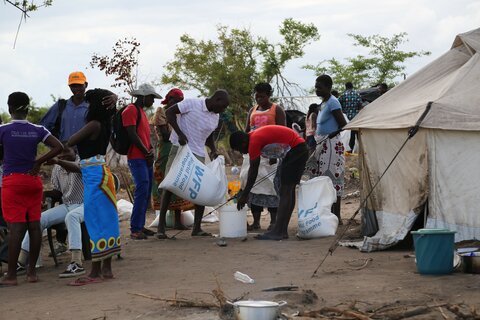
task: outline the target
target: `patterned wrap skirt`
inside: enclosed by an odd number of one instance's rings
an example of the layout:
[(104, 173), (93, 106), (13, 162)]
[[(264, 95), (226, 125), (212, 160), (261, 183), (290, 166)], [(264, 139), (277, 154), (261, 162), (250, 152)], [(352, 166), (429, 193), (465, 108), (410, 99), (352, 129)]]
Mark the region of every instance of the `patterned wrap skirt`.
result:
[(109, 168), (105, 162), (104, 156), (98, 155), (87, 159), (82, 159), (80, 162), (84, 187), (84, 216), (85, 222), (90, 238), (90, 244), (93, 262), (104, 260), (118, 254), (121, 249), (121, 245), (118, 215), (116, 204), (116, 193), (114, 184), (114, 180)]
[[(307, 162), (304, 174), (310, 178), (313, 178), (319, 176), (326, 176), (330, 177), (336, 190), (337, 196), (338, 197), (343, 195), (344, 187), (344, 175), (345, 165), (344, 146), (340, 138), (340, 134), (330, 139), (327, 139), (323, 142), (317, 145), (316, 149)], [(316, 139), (321, 142), (326, 136), (321, 136)]]

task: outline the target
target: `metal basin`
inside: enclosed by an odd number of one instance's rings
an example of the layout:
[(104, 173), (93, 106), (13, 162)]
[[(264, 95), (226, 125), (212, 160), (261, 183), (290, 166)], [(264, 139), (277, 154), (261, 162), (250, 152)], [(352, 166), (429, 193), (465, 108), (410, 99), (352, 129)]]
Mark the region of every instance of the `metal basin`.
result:
[(279, 308), (287, 304), (285, 301), (276, 302), (268, 301), (254, 301), (246, 300), (244, 301), (238, 301), (233, 303), (235, 314), (236, 320), (276, 320), (280, 314)]

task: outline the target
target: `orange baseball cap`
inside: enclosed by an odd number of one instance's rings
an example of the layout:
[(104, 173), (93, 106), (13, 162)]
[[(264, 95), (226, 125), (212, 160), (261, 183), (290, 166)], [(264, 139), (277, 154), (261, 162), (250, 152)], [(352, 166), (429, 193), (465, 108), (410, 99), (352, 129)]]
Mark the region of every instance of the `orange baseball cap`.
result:
[(76, 72), (71, 72), (68, 78), (68, 85), (77, 84), (85, 84), (87, 81), (85, 76), (83, 72), (78, 71)]

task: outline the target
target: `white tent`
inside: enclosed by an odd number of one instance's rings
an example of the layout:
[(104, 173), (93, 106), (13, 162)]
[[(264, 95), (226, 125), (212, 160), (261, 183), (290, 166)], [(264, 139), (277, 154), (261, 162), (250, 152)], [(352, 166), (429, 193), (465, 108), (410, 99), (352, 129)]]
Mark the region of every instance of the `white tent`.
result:
[(360, 131), (360, 157), (362, 173), (362, 197), (366, 196), (406, 139), (410, 127), (414, 126), (426, 108), (428, 102), (432, 102), (430, 110), (421, 124), (418, 133), (410, 140), (381, 181), (365, 207), (376, 212), (379, 228), (376, 235), (364, 239), (361, 250), (368, 251), (383, 249), (393, 245), (406, 236), (421, 209), (428, 203), (427, 228), (446, 228), (457, 231), (455, 240), (480, 239), (480, 28), (458, 35), (449, 51), (367, 106), (347, 125), (346, 129), (356, 129)]

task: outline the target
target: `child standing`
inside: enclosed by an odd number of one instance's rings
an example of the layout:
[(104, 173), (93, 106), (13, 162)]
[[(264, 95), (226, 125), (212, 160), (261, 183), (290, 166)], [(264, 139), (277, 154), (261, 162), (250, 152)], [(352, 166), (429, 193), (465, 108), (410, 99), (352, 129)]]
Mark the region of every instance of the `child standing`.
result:
[[(0, 126), (0, 145), (2, 150), (1, 155), (4, 165), (2, 192), (2, 202), (3, 214), (9, 228), (10, 234), (8, 246), (8, 273), (0, 282), (0, 286), (12, 286), (17, 285), (16, 267), (22, 240), (27, 229), (31, 240), (29, 254), (30, 263), (27, 272), (27, 281), (32, 282), (38, 281), (35, 269), (35, 262), (39, 255), (41, 242), (40, 219), (43, 188), (41, 179), (38, 175), (40, 167), (44, 162), (53, 158), (63, 150), (63, 145), (42, 126), (31, 124), (26, 119), (28, 114), (29, 100), (28, 95), (22, 92), (14, 92), (8, 96), (8, 106), (12, 119), (10, 123)], [(36, 160), (37, 146), (41, 141), (52, 149), (47, 153)]]
[(118, 215), (116, 205), (116, 195), (113, 177), (105, 161), (106, 153), (111, 131), (111, 119), (116, 110), (102, 105), (102, 99), (113, 93), (102, 89), (88, 90), (84, 99), (90, 104), (86, 117), (86, 125), (70, 138), (67, 145), (72, 146), (77, 146), (84, 188), (84, 219), (90, 238), (90, 244), (92, 255), (92, 268), (88, 276), (79, 278), (69, 285), (78, 286), (101, 282), (105, 279), (114, 279), (111, 267), (112, 256), (120, 253), (120, 237)]

